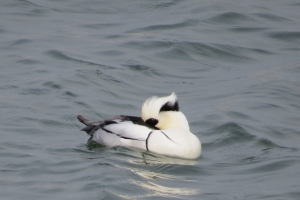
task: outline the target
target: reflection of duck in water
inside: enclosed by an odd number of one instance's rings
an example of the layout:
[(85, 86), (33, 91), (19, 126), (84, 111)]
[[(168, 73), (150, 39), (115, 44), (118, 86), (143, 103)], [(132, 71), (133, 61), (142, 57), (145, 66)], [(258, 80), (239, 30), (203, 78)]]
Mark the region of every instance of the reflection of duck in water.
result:
[(153, 96), (145, 101), (142, 107), (142, 117), (126, 116), (123, 115), (117, 116), (109, 120), (93, 122), (78, 114), (78, 120), (88, 126), (81, 130), (88, 132), (87, 133), (91, 136), (88, 142), (96, 142), (106, 146), (119, 146), (134, 147), (146, 150), (152, 152), (165, 155), (189, 159), (194, 159), (199, 157), (201, 152), (201, 144), (198, 138), (190, 132), (187, 120), (184, 114), (179, 111), (179, 107), (176, 95), (173, 92), (170, 96), (162, 97)]

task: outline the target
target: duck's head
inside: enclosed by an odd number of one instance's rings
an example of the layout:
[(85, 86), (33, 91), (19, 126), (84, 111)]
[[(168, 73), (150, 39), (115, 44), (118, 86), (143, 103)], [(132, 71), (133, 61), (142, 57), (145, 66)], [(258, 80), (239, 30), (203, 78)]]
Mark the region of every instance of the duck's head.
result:
[(154, 128), (159, 128), (157, 129), (165, 130), (171, 128), (179, 127), (184, 128), (189, 131), (189, 127), (188, 122), (185, 116), (182, 112), (179, 111), (179, 107), (176, 94), (173, 92), (171, 95), (163, 97), (159, 97), (155, 96), (151, 97), (144, 102), (142, 107), (141, 114), (143, 121)]

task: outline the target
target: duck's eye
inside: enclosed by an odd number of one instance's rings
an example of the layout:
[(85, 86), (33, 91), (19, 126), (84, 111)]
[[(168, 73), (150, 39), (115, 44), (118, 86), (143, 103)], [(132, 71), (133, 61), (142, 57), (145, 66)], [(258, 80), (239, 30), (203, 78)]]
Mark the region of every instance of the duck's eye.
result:
[(147, 123), (149, 125), (154, 127), (158, 122), (158, 120), (153, 118), (151, 118), (145, 121), (145, 123)]

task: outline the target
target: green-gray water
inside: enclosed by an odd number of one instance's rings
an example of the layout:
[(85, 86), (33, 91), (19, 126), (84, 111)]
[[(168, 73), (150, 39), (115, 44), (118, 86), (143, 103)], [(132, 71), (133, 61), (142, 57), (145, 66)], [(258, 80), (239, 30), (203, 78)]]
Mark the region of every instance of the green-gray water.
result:
[[(207, 200), (224, 199), (300, 199), (300, 49), (300, 4), (298, 0), (210, 1), (182, 0), (107, 1), (93, 0), (10, 0), (0, 2), (0, 191), (0, 199), (26, 200), (67, 199), (195, 199)], [(180, 107), (190, 122), (191, 131), (199, 137), (203, 145), (202, 156), (197, 160), (191, 161), (169, 158), (122, 147), (108, 148), (86, 144), (88, 136), (79, 130), (85, 127), (75, 119), (78, 113), (98, 121), (121, 114), (140, 116), (142, 101), (153, 95), (162, 96), (177, 92)]]

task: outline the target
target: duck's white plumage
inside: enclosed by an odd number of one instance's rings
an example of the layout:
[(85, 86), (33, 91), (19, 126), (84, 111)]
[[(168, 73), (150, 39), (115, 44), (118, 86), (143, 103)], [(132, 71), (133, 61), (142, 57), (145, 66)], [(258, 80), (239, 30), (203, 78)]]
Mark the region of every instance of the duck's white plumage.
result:
[(174, 105), (175, 104), (177, 100), (177, 97), (174, 92), (172, 94), (168, 96), (162, 97), (153, 96), (149, 98), (143, 103), (141, 112), (141, 116), (144, 121), (146, 121), (146, 120), (157, 116), (158, 115), (160, 110), (163, 106), (165, 104), (168, 102), (170, 105)]
[(201, 153), (201, 144), (198, 138), (190, 132), (187, 120), (183, 113), (179, 111), (178, 101), (174, 92), (170, 96), (162, 97), (151, 97), (144, 102), (141, 113), (142, 117), (125, 116), (123, 115), (115, 117), (109, 120), (93, 122), (78, 114), (78, 120), (88, 126), (83, 129), (91, 136), (88, 142), (94, 141), (106, 146), (122, 146), (133, 147), (164, 155), (189, 159), (194, 159), (199, 157)]

